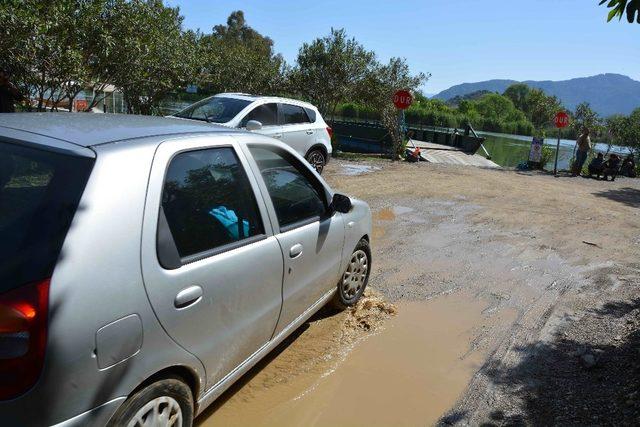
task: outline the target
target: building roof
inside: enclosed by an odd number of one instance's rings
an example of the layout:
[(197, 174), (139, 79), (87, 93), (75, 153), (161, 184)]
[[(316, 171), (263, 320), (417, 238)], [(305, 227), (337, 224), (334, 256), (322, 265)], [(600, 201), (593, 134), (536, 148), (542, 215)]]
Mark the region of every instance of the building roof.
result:
[(4, 127), (59, 140), (85, 147), (123, 140), (147, 137), (196, 133), (233, 132), (230, 128), (204, 122), (162, 117), (118, 114), (62, 113), (6, 113), (0, 115), (0, 136)]

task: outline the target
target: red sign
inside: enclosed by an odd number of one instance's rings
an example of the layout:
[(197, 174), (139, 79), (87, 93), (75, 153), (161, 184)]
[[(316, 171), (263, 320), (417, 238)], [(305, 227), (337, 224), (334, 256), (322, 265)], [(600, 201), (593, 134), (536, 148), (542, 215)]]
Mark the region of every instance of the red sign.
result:
[(569, 125), (569, 117), (566, 113), (561, 111), (556, 114), (554, 121), (556, 127), (559, 128), (563, 128)]
[(82, 112), (86, 110), (88, 106), (88, 101), (84, 99), (78, 99), (74, 100), (75, 107), (75, 111), (80, 112)]
[(411, 105), (413, 98), (410, 92), (406, 90), (398, 90), (393, 97), (393, 102), (396, 108), (401, 109), (407, 109)]

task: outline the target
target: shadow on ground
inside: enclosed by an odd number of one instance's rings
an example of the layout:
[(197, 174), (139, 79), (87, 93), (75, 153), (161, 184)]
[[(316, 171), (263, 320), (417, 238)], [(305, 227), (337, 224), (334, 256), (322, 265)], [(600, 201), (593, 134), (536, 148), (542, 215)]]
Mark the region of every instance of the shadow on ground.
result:
[[(580, 330), (587, 339), (568, 339), (573, 333), (558, 333), (548, 342), (541, 342), (515, 349), (522, 357), (516, 366), (507, 366), (499, 360), (490, 360), (483, 372), (500, 391), (510, 397), (508, 406), (498, 400), (488, 412), (487, 419), (479, 420), (478, 424), (485, 426), (538, 425), (640, 425), (640, 298), (631, 301), (610, 303), (590, 312), (581, 320)], [(463, 410), (448, 414), (440, 421), (440, 425), (469, 424), (469, 415)], [(590, 340), (590, 333), (599, 338)], [(611, 339), (601, 340), (608, 335)]]
[(606, 198), (614, 201), (622, 203), (628, 206), (636, 208), (640, 207), (640, 190), (629, 187), (625, 187), (627, 188), (613, 189), (594, 193), (595, 196), (600, 197)]

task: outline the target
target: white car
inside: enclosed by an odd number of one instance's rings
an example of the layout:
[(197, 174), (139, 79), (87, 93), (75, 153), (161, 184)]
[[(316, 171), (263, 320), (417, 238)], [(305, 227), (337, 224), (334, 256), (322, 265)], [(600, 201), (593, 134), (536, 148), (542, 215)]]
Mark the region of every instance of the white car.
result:
[(175, 117), (209, 122), (235, 128), (242, 128), (281, 140), (299, 153), (320, 173), (328, 161), (332, 151), (331, 141), (332, 130), (324, 120), (316, 107), (308, 103), (287, 98), (260, 96), (236, 93), (221, 93), (195, 103), (173, 115)]

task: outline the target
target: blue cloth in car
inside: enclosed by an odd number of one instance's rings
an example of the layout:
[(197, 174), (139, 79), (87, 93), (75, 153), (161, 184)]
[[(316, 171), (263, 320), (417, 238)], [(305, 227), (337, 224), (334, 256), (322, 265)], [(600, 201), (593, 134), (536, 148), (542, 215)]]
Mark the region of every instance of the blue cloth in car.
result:
[[(238, 225), (238, 219), (236, 213), (232, 210), (228, 209), (224, 206), (220, 206), (212, 209), (208, 213), (219, 221), (225, 228), (231, 237), (235, 240), (239, 240)], [(243, 220), (243, 231), (244, 237), (249, 236), (249, 224), (247, 220)]]

